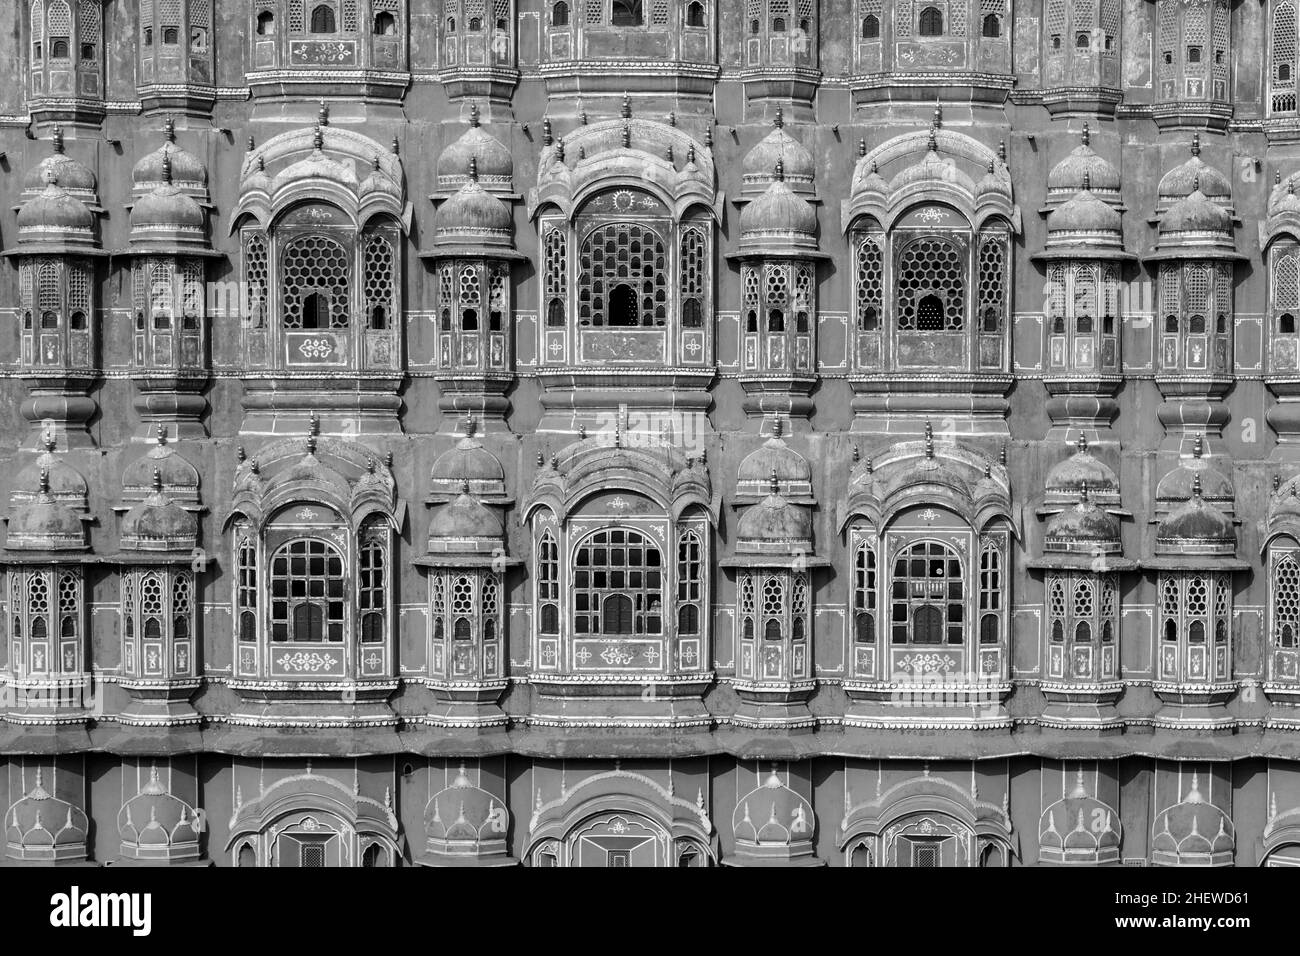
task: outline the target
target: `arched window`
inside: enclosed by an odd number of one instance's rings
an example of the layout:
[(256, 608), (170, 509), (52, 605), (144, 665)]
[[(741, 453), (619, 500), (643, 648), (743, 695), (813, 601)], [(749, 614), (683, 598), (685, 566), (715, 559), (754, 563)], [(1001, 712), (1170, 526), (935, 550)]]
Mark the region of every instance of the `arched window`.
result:
[(552, 7), (551, 26), (556, 27), (568, 26), (569, 22), (569, 6), (564, 0), (560, 0)]
[(1274, 642), (1281, 647), (1293, 648), (1297, 646), (1297, 634), (1300, 630), (1300, 563), (1294, 553), (1287, 553), (1274, 563), (1271, 585), (1272, 621)]
[(615, 325), (653, 327), (666, 325), (668, 316), (668, 265), (666, 248), (658, 233), (645, 224), (626, 222), (615, 222), (598, 226), (588, 236), (582, 247), (581, 269), (582, 279), (578, 292), (578, 320), (584, 326)]
[(341, 244), (327, 237), (310, 235), (295, 238), (285, 245), (282, 260), (282, 318), (285, 329), (343, 329), (349, 326), (349, 291), (350, 265), (347, 253)]
[(874, 15), (868, 15), (863, 19), (861, 35), (863, 39), (878, 39), (880, 36), (880, 22), (878, 17)]
[(262, 36), (273, 36), (276, 31), (275, 15), (272, 11), (264, 10), (257, 15), (256, 24), (256, 34)]
[(371, 523), (362, 529), (359, 536), (358, 569), (358, 606), (361, 624), (361, 643), (382, 643), (386, 635), (385, 621), (387, 614), (387, 529), (379, 523)]
[(920, 14), (918, 26), (918, 34), (923, 37), (935, 37), (942, 36), (944, 31), (942, 13), (936, 6), (930, 6), (923, 9)]
[(256, 867), (256, 858), (254, 849), (250, 844), (246, 843), (239, 848), (237, 859), (237, 866), (242, 867)]
[(615, 26), (641, 26), (643, 22), (642, 0), (613, 0), (611, 23)]
[(962, 644), (964, 639), (965, 599), (964, 578), (960, 559), (954, 550), (939, 542), (917, 542), (902, 551), (895, 560), (892, 583), (891, 642), (897, 644), (913, 643), (924, 644)]
[(694, 635), (700, 632), (701, 610), (704, 598), (704, 559), (702, 538), (696, 531), (691, 530), (681, 534), (678, 540), (677, 571), (678, 593), (678, 634), (683, 635)]
[(554, 536), (548, 529), (543, 536), (538, 546), (538, 573), (537, 598), (540, 609), (540, 630), (543, 634), (554, 635), (559, 633), (559, 573), (558, 550)]
[(640, 532), (628, 529), (612, 529), (597, 532), (585, 539), (576, 551), (573, 577), (574, 629), (577, 634), (658, 634), (662, 633), (663, 581), (661, 552), (652, 541)]
[(288, 542), (278, 549), (271, 560), (271, 640), (278, 642), (342, 642), (344, 634), (345, 591), (342, 555), (332, 544), (316, 538), (305, 538)]
[(397, 35), (397, 24), (396, 19), (392, 13), (388, 11), (380, 11), (375, 15), (373, 23), (373, 31), (374, 35), (379, 36), (391, 37)]
[(854, 640), (859, 643), (871, 643), (875, 641), (876, 632), (877, 584), (876, 559), (874, 548), (867, 544), (863, 544), (858, 549), (855, 556), (854, 573)]
[(899, 256), (895, 277), (899, 331), (959, 332), (964, 326), (967, 267), (963, 254), (954, 242), (939, 236), (924, 236), (906, 245)]
[(335, 13), (333, 8), (327, 4), (320, 4), (313, 8), (310, 19), (310, 32), (314, 34), (331, 34), (337, 32)]
[(614, 287), (610, 296), (610, 304), (606, 325), (613, 327), (632, 327), (641, 325), (638, 310), (637, 294), (631, 286), (625, 283), (620, 283)]
[(704, 6), (701, 2), (695, 0), (687, 6), (686, 27), (704, 27), (706, 24)]
[(981, 644), (993, 644), (999, 641), (1001, 634), (1000, 622), (1003, 603), (1003, 582), (1001, 572), (1001, 554), (996, 548), (988, 547), (983, 550), (980, 557), (980, 567), (979, 580), (980, 635), (979, 640)]
[(996, 14), (988, 14), (983, 18), (982, 25), (982, 36), (985, 38), (998, 38), (1001, 34), (1001, 20)]

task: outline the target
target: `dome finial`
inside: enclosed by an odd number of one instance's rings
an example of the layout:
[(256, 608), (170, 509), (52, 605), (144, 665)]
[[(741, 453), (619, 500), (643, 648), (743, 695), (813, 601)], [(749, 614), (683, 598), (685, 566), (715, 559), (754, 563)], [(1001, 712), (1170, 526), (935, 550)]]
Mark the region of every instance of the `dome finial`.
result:
[(622, 128), (622, 142), (623, 148), (631, 148), (631, 133), (630, 124), (624, 121)]
[(783, 111), (781, 107), (778, 106), (774, 115), (773, 124), (776, 129), (782, 129), (784, 125)]
[(1081, 799), (1087, 796), (1085, 785), (1084, 770), (1081, 762), (1077, 770), (1075, 787), (1069, 796), (1074, 799)]
[(1203, 803), (1203, 797), (1199, 790), (1199, 774), (1194, 769), (1192, 777), (1191, 785), (1184, 802), (1189, 803)]
[(477, 183), (478, 181), (478, 171), (477, 156), (472, 156), (470, 157), (468, 174), (471, 181)]
[(1076, 444), (1076, 447), (1079, 454), (1085, 454), (1088, 450), (1088, 442), (1087, 437), (1083, 434), (1079, 434)]
[(241, 444), (236, 449), (237, 460), (241, 465), (247, 458), (245, 446)]
[(675, 111), (670, 110), (668, 117), (668, 125), (673, 128), (676, 128), (677, 122)]
[(160, 494), (163, 486), (162, 478), (160, 469), (156, 467), (153, 469), (152, 486), (155, 494)]
[(932, 125), (929, 129), (928, 142), (928, 150), (931, 152), (937, 152), (936, 126)]
[(162, 422), (157, 422), (155, 430), (155, 435), (156, 443), (160, 446), (167, 444), (168, 434), (166, 425)]
[(1004, 468), (1006, 468), (1008, 456), (1008, 449), (1005, 443), (1001, 447), (999, 453), (999, 465)]
[(712, 149), (714, 144), (712, 124), (706, 127), (704, 133), (704, 146), (709, 149)]
[(867, 154), (867, 146), (865, 137), (859, 139), (858, 149), (859, 157), (864, 159)]
[(861, 460), (861, 448), (856, 444), (852, 448), (852, 459), (855, 464), (859, 463)]
[(781, 438), (783, 431), (783, 420), (778, 416), (774, 419), (773, 426), (773, 433), (775, 438)]
[(565, 158), (565, 146), (562, 138), (555, 143), (555, 153), (556, 157), (560, 162), (564, 162)]
[(1194, 477), (1192, 491), (1193, 499), (1200, 501), (1202, 494), (1202, 487), (1200, 475), (1198, 474)]
[(56, 124), (53, 129), (52, 134), (52, 145), (53, 151), (57, 154), (62, 154), (64, 151), (64, 140), (63, 131), (61, 125)]
[(628, 119), (632, 116), (631, 103), (629, 93), (625, 91), (621, 102), (620, 113), (621, 118)]
[(1202, 435), (1198, 434), (1194, 437), (1193, 444), (1193, 457), (1197, 459), (1201, 458), (1203, 454), (1203, 440)]
[(317, 441), (320, 428), (318, 417), (314, 411), (309, 419), (308, 435), (306, 441), (307, 447), (309, 454), (315, 454), (317, 447)]
[(580, 440), (585, 440), (587, 436), (587, 430), (585, 424), (579, 424), (578, 429), (578, 435)]
[(582, 110), (579, 115), (579, 119), (580, 125), (584, 126), (588, 125), (588, 119), (586, 111)]
[(1281, 184), (1281, 177), (1280, 168), (1275, 170), (1274, 182), (1275, 186)]
[(774, 176), (777, 182), (784, 182), (785, 177), (784, 172), (784, 163), (779, 158), (776, 162), (774, 169)]
[(695, 147), (693, 143), (688, 146), (687, 157), (687, 165), (694, 165), (696, 157)]
[(1191, 141), (1190, 150), (1192, 156), (1197, 157), (1200, 155), (1201, 149), (1199, 133), (1193, 133)]
[(469, 111), (469, 121), (471, 128), (478, 128), (480, 124), (480, 117), (478, 105), (475, 103), (471, 103)]
[(1082, 186), (1083, 191), (1087, 192), (1091, 192), (1091, 183), (1090, 172), (1085, 170), (1083, 175)]
[(1085, 478), (1081, 483), (1079, 491), (1079, 503), (1082, 504), (1088, 502), (1089, 498), (1088, 484)]
[(470, 483), (468, 477), (463, 477), (461, 485), (461, 493), (468, 496), (470, 488)]
[(1085, 146), (1090, 146), (1090, 128), (1088, 123), (1084, 121), (1080, 136), (1081, 144)]
[(175, 125), (174, 118), (169, 115), (164, 122), (163, 130), (165, 138), (168, 142), (175, 142)]
[(317, 124), (314, 128), (313, 137), (313, 148), (317, 151), (322, 151), (324, 143), (323, 136), (323, 131), (321, 125)]
[(553, 145), (554, 141), (552, 124), (549, 117), (543, 119), (543, 146), (549, 146)]
[(999, 139), (998, 152), (1000, 162), (1005, 166), (1007, 165), (1007, 151), (1005, 139)]
[(47, 428), (42, 435), (42, 442), (47, 454), (52, 454), (57, 446), (57, 441), (53, 428)]
[(39, 476), (39, 489), (41, 494), (48, 494), (50, 490), (50, 484), (49, 471), (47, 467), (42, 467)]
[(674, 163), (674, 156), (673, 147), (671, 143), (666, 146), (665, 153), (665, 158), (670, 164)]
[(933, 459), (934, 455), (934, 448), (933, 431), (931, 422), (927, 418), (924, 428), (925, 456), (928, 459)]
[(391, 151), (394, 156), (400, 155), (400, 143), (398, 137), (395, 135), (392, 140), (391, 145)]
[(252, 152), (256, 147), (256, 141), (254, 136), (250, 134), (247, 140), (246, 149), (247, 152)]
[(328, 126), (330, 119), (330, 113), (328, 104), (322, 99), (319, 104), (318, 115), (318, 124), (321, 126)]
[(1193, 185), (1193, 192), (1200, 192), (1200, 179), (1199, 175), (1194, 176)]
[(770, 490), (772, 495), (776, 495), (779, 494), (779, 481), (776, 468), (772, 467), (770, 474)]
[(936, 102), (933, 113), (932, 125), (936, 128), (940, 128), (942, 125), (942, 112), (940, 104)]
[(169, 154), (165, 153), (162, 155), (161, 167), (162, 183), (169, 185), (172, 183), (172, 163)]
[(379, 172), (381, 168), (381, 160), (379, 154), (375, 154), (372, 158), (372, 171)]
[(466, 437), (469, 438), (475, 434), (476, 428), (476, 421), (473, 416), (467, 413), (464, 428)]

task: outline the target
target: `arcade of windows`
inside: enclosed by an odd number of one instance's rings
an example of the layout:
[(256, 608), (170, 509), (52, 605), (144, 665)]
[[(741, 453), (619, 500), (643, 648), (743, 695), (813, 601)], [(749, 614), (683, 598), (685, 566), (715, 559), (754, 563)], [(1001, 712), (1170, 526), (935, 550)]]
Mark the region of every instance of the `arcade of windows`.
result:
[(85, 602), (82, 570), (75, 567), (36, 567), (13, 568), (9, 573), (10, 644), (10, 672), (19, 679), (55, 678), (83, 674), (83, 646)]
[[(965, 36), (967, 19), (966, 0), (957, 0), (951, 3), (920, 3), (913, 14), (913, 4), (899, 4), (894, 14), (895, 35), (901, 39), (910, 38), (913, 34), (922, 39), (933, 39), (948, 36)], [(973, 14), (978, 18), (978, 34), (983, 39), (997, 39), (1003, 35), (1006, 12), (1004, 0), (979, 0)], [(862, 40), (880, 40), (882, 36), (882, 20), (884, 0), (859, 0), (859, 35)]]
[[(340, 34), (357, 34), (362, 20), (358, 10), (358, 0), (336, 0), (312, 3), (308, 0), (289, 0), (288, 27), (291, 34), (316, 36)], [(396, 38), (400, 32), (400, 0), (371, 0), (372, 16), (368, 24), (372, 35), (377, 37)], [(258, 36), (271, 37), (277, 34), (276, 12), (272, 9), (261, 9), (256, 13), (254, 30)]]

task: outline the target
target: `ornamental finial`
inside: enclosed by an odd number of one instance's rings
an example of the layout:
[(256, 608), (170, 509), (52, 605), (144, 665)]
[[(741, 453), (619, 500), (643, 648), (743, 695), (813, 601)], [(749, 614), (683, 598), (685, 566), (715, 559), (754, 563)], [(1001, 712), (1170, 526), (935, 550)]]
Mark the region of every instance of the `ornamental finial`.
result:
[(858, 149), (859, 157), (861, 158), (865, 158), (867, 151), (867, 146), (865, 137), (859, 139)]
[(631, 133), (630, 124), (624, 122), (622, 129), (622, 144), (624, 148), (631, 148)]
[(1091, 185), (1090, 172), (1086, 170), (1083, 175), (1082, 188), (1084, 192), (1091, 192)]
[(162, 179), (162, 183), (170, 185), (172, 182), (172, 165), (170, 157), (166, 152), (162, 157), (161, 171)]
[(552, 124), (549, 118), (543, 119), (543, 146), (552, 146), (554, 141)]
[(784, 164), (779, 158), (775, 164), (774, 173), (775, 181), (783, 182), (785, 177), (784, 174)]
[(52, 145), (54, 153), (61, 154), (64, 152), (64, 139), (62, 127), (56, 124), (53, 129), (52, 134)]
[(1080, 433), (1076, 443), (1076, 447), (1079, 454), (1083, 454), (1087, 452), (1088, 448), (1088, 442), (1086, 436)]
[(1090, 146), (1090, 129), (1089, 125), (1086, 121), (1082, 127), (1080, 138), (1083, 146)]
[(934, 456), (934, 450), (933, 431), (931, 422), (927, 419), (925, 423), (924, 431), (925, 451), (925, 457), (932, 460)]
[(1199, 133), (1193, 133), (1191, 141), (1190, 150), (1192, 156), (1196, 157), (1200, 155), (1201, 149)]
[(776, 495), (779, 494), (779, 481), (776, 468), (772, 467), (770, 474), (770, 490), (772, 495)]
[(322, 126), (328, 126), (330, 119), (330, 113), (328, 105), (325, 100), (321, 100), (319, 104), (318, 115), (318, 123)]
[(475, 103), (470, 104), (469, 116), (469, 120), (471, 128), (478, 128), (480, 124), (480, 118), (478, 105)]
[(625, 90), (621, 103), (620, 116), (624, 119), (629, 119), (632, 114), (630, 96)]
[(469, 163), (469, 179), (473, 182), (477, 183), (478, 179), (478, 171), (477, 156), (471, 156)]
[(163, 131), (165, 138), (168, 142), (175, 142), (175, 123), (173, 117), (169, 116), (164, 121)]
[(39, 481), (39, 489), (41, 494), (48, 494), (50, 490), (50, 484), (49, 471), (47, 467), (42, 467), (40, 472)]
[(778, 106), (774, 115), (773, 124), (776, 129), (782, 129), (784, 125), (783, 111), (781, 107)]
[(161, 472), (159, 468), (155, 467), (153, 470), (152, 486), (155, 494), (160, 494), (163, 486)]
[(157, 444), (161, 446), (167, 443), (168, 436), (166, 424), (162, 422), (157, 422), (155, 429), (155, 439)]
[(322, 151), (324, 143), (322, 127), (318, 124), (314, 127), (313, 136), (313, 148), (317, 151)]

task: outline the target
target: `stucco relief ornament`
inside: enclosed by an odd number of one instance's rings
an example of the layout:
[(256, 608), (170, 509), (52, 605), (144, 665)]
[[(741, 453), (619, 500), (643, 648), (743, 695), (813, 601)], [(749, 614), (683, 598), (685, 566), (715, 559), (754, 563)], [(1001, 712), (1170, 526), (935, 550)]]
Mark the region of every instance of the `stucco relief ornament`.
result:
[(332, 340), (327, 338), (319, 339), (305, 339), (300, 345), (298, 350), (304, 357), (314, 359), (327, 358), (334, 352), (334, 344)]

